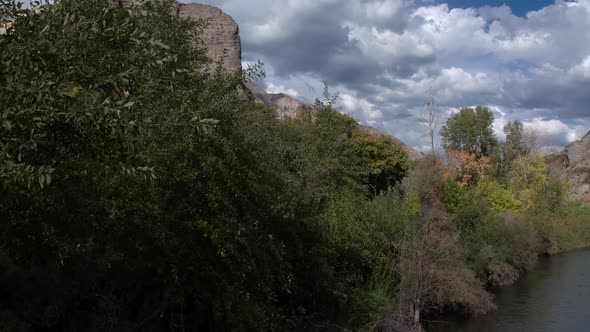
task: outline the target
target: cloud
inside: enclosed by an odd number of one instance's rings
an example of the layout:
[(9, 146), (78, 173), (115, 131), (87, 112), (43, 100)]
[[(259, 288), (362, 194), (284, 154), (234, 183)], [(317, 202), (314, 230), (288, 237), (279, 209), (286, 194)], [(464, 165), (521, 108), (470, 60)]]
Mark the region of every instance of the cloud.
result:
[(590, 79), (590, 56), (589, 56), (584, 59), (578, 64), (571, 68), (569, 72), (572, 76), (583, 79)]
[(348, 35), (349, 41), (354, 42), (358, 47), (363, 55), (368, 59), (378, 63), (381, 67), (387, 67), (400, 61), (405, 59), (428, 60), (433, 58), (434, 54), (433, 48), (429, 44), (422, 41), (415, 35), (408, 33), (399, 34), (389, 30), (380, 30), (375, 27), (369, 27), (363, 26), (353, 23), (348, 23), (344, 25), (349, 31)]
[(283, 93), (291, 96), (296, 97), (300, 95), (296, 90), (288, 88), (282, 85), (276, 85), (272, 83), (269, 83), (266, 88), (266, 92), (273, 94)]
[(379, 121), (383, 120), (383, 112), (375, 105), (371, 103), (365, 99), (356, 97), (346, 93), (344, 93), (339, 96), (340, 98), (340, 103), (342, 106), (344, 111), (359, 118), (363, 119), (365, 123), (371, 126), (375, 125)]
[(563, 146), (573, 142), (582, 138), (580, 131), (581, 128), (572, 127), (557, 119), (548, 119), (536, 118), (531, 121), (524, 122), (524, 127), (533, 130), (536, 136), (539, 147), (550, 146)]

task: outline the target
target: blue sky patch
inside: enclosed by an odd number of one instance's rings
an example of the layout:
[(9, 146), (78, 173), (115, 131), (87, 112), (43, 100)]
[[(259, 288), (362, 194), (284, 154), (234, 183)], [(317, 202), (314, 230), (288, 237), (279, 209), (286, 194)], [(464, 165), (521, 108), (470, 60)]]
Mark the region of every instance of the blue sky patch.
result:
[(536, 11), (556, 2), (552, 0), (450, 0), (448, 1), (437, 1), (441, 3), (448, 3), (449, 8), (477, 8), (486, 6), (495, 7), (505, 5), (509, 6), (514, 14), (522, 17), (526, 16), (526, 13), (530, 11)]

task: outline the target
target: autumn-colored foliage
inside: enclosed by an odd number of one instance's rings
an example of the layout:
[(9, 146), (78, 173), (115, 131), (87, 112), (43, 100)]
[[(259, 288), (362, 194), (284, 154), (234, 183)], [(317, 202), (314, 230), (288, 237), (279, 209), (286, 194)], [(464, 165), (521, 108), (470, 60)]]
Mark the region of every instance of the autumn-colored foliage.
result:
[(447, 176), (455, 178), (460, 186), (473, 186), (481, 179), (485, 178), (491, 172), (491, 158), (487, 156), (479, 157), (478, 159), (477, 155), (471, 153), (456, 151), (448, 151), (447, 155), (449, 159), (450, 167)]

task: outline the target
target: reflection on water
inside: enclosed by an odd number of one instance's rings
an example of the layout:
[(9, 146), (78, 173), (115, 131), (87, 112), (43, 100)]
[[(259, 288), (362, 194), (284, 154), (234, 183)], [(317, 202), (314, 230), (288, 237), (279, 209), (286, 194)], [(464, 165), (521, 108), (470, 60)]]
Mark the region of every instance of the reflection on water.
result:
[(512, 286), (501, 290), (496, 296), (497, 310), (487, 315), (471, 318), (458, 318), (445, 322), (433, 323), (425, 327), (429, 331), (436, 332), (459, 331), (469, 332), (518, 331), (590, 331), (590, 249), (557, 255), (549, 258), (542, 258), (535, 269), (525, 274)]

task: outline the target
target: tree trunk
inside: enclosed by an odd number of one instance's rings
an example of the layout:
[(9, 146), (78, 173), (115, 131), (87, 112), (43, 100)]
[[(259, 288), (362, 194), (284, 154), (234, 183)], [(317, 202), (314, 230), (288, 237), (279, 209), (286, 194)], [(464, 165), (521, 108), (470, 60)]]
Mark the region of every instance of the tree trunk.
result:
[(414, 324), (417, 325), (420, 323), (420, 300), (416, 299), (414, 302)]

